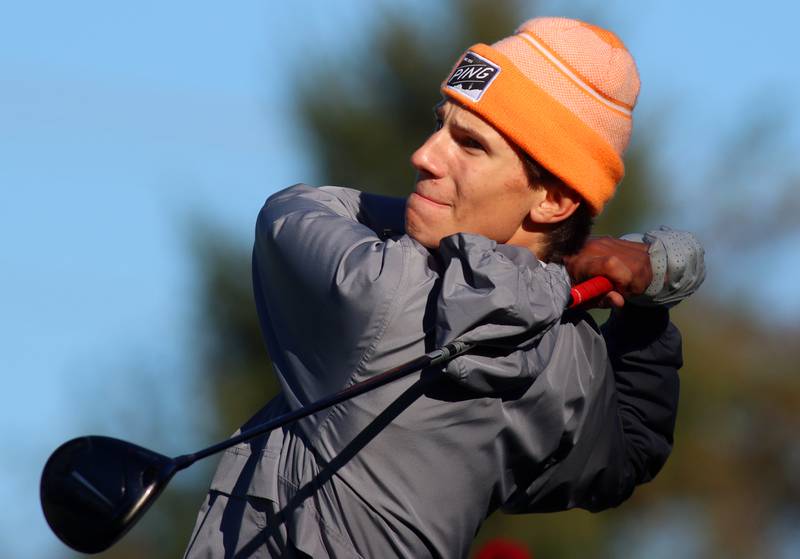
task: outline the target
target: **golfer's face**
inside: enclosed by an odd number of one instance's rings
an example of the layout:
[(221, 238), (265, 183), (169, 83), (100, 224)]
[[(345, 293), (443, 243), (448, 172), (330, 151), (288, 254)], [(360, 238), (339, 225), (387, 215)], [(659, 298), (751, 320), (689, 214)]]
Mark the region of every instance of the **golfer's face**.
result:
[(490, 125), (477, 116), (451, 101), (446, 101), (436, 107), (436, 130), (412, 156), (410, 161), (417, 171), (415, 191), (409, 197), (406, 208), (406, 229), (409, 235), (428, 248), (436, 248), (444, 237), (460, 232), (480, 234), (501, 243), (507, 242), (520, 227), (536, 199), (537, 193), (531, 188), (521, 159), (510, 143)]

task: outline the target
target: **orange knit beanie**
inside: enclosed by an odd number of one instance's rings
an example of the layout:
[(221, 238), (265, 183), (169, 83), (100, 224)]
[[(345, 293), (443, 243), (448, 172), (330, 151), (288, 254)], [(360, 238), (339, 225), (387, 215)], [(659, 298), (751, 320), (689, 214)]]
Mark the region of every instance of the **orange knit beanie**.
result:
[(463, 55), (441, 87), (441, 92), (483, 118), (540, 164), (581, 195), (597, 215), (611, 197), (624, 174), (623, 154), (630, 139), (633, 111), (640, 88), (639, 76), (633, 59), (619, 38), (611, 32), (577, 20), (547, 17), (528, 20), (517, 29), (515, 34), (491, 45), (475, 44)]

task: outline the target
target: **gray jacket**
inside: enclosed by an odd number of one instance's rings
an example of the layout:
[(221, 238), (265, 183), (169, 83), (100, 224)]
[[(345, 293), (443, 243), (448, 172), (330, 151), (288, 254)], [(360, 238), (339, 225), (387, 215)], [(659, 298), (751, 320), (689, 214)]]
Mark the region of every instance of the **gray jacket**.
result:
[[(314, 557), (465, 557), (480, 523), (497, 508), (513, 513), (553, 511), (579, 507), (594, 511), (618, 505), (629, 496), (636, 484), (652, 479), (670, 453), (678, 392), (677, 369), (681, 366), (680, 337), (663, 308), (628, 308), (604, 325), (606, 341), (586, 313), (563, 313), (570, 283), (563, 266), (541, 263), (526, 249), (502, 245), (476, 235), (458, 234), (443, 240), (439, 251), (431, 252), (403, 233), (403, 201), (340, 188), (297, 185), (271, 196), (259, 216), (253, 258), (254, 291), (262, 332), (283, 391), (243, 428), (340, 390), (455, 339), (480, 342), (479, 350), (451, 361), (444, 370), (424, 371), (363, 395), (225, 453), (212, 483), (212, 493), (267, 500), (271, 510), (260, 531)], [(224, 523), (221, 517), (197, 522)]]

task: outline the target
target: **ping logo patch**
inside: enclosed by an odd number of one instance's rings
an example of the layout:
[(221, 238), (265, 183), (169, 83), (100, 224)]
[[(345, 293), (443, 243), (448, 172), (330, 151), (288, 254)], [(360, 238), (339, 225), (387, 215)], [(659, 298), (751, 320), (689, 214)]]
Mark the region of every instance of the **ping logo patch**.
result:
[(462, 94), (475, 101), (479, 100), (500, 72), (500, 67), (495, 64), (471, 51), (467, 52), (447, 80), (446, 87)]

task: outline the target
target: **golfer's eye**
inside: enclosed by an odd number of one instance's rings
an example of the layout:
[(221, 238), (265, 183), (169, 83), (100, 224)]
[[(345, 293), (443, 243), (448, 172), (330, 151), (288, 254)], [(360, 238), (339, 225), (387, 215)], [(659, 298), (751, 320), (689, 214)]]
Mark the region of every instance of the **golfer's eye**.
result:
[(437, 117), (435, 120), (434, 130), (437, 131), (438, 131), (443, 127), (443, 123), (442, 119)]
[(485, 147), (481, 142), (474, 138), (469, 136), (465, 136), (458, 139), (459, 143), (463, 148), (471, 150), (486, 151)]

